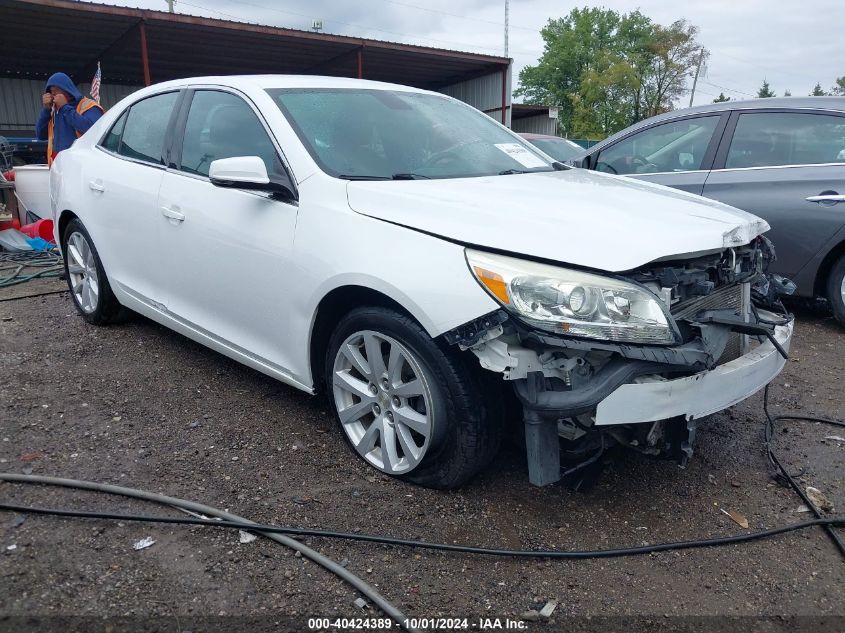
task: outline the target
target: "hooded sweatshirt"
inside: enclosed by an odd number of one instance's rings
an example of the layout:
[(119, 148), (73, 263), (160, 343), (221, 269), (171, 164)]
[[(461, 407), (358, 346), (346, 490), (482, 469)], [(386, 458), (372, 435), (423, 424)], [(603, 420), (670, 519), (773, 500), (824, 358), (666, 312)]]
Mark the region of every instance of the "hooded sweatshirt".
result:
[[(92, 107), (81, 115), (76, 112), (76, 108), (83, 96), (76, 87), (68, 75), (61, 73), (55, 73), (48, 79), (45, 89), (47, 93), (52, 85), (59, 88), (72, 96), (72, 100), (55, 112), (52, 150), (56, 153), (69, 148), (77, 137), (77, 132), (81, 134), (88, 130), (104, 113), (101, 107)], [(48, 126), (53, 110), (42, 108), (36, 123), (36, 137), (41, 140), (48, 140)]]

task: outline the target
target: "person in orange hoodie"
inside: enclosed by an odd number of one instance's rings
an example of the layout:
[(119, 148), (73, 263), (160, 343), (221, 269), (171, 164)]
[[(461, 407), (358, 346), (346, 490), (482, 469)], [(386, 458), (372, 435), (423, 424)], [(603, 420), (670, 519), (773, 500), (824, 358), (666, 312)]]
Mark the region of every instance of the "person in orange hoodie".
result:
[(83, 96), (66, 73), (55, 73), (48, 79), (42, 99), (43, 108), (36, 122), (36, 135), (38, 140), (48, 140), (47, 163), (51, 165), (57, 154), (71, 146), (73, 142), (92, 126), (104, 113), (103, 108), (94, 100)]

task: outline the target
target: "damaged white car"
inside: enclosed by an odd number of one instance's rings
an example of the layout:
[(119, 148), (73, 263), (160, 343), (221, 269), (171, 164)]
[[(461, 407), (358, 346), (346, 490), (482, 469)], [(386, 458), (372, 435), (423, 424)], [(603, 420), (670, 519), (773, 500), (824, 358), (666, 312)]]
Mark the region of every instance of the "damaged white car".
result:
[(479, 111), (441, 94), (374, 82), (318, 77), (258, 76), (178, 80), (146, 88), (124, 99), (56, 160), (51, 175), (51, 198), (73, 302), (90, 324), (109, 324), (129, 308), (247, 365), (310, 393), (325, 392), (351, 449), (376, 469), (423, 485), (446, 488), (460, 485), (491, 462), (513, 417), (524, 431), (531, 483), (544, 486), (597, 460), (612, 445), (685, 461), (691, 453), (696, 421), (758, 392), (783, 368), (792, 333), (792, 320), (777, 300), (790, 283), (765, 274), (773, 252), (763, 234), (769, 227), (759, 218), (716, 202), (663, 187), (564, 167)]

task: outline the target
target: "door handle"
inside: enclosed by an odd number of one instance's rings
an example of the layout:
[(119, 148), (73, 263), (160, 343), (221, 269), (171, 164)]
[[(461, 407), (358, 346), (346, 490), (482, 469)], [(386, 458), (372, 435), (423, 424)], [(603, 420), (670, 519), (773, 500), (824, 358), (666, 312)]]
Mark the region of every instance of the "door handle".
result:
[(835, 204), (841, 202), (845, 202), (845, 195), (831, 193), (829, 194), (823, 194), (812, 196), (807, 197), (806, 200), (811, 202), (820, 203), (826, 203)]
[(104, 192), (105, 188), (101, 180), (93, 180), (89, 182), (89, 188), (94, 191), (99, 192)]
[(185, 215), (178, 210), (178, 207), (161, 206), (161, 212), (163, 216), (169, 219), (177, 222), (181, 222), (185, 220)]

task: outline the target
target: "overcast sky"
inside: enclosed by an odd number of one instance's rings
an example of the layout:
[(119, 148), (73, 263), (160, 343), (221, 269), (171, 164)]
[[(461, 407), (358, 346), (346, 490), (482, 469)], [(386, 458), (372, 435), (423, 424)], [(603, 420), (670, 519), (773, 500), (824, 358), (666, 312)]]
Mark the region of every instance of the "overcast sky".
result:
[[(616, 0), (570, 2), (558, 0), (510, 0), (510, 55), (514, 60), (515, 81), (520, 69), (537, 61), (544, 47), (539, 31), (549, 18), (563, 17), (573, 7), (598, 6), (627, 12), (637, 8), (661, 25), (683, 18), (700, 27), (700, 41), (711, 53), (706, 72), (697, 89), (695, 104), (710, 102), (720, 91), (735, 99), (753, 97), (765, 77), (779, 97), (787, 89), (795, 96), (807, 95), (818, 81), (827, 91), (837, 77), (845, 75), (845, 0), (688, 0), (682, 3), (665, 0), (642, 0), (635, 2)], [(176, 0), (176, 12), (310, 30), (313, 19), (321, 19), (325, 32), (503, 55), (504, 0), (185, 0)], [(109, 3), (165, 10), (166, 0), (117, 1)]]

